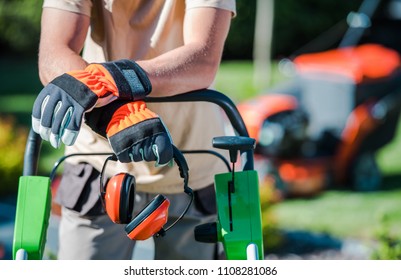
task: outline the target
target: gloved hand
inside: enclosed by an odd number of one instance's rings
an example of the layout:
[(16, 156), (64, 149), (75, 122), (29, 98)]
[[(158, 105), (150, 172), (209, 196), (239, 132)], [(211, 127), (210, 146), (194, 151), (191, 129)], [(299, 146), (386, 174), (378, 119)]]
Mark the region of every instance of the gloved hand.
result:
[(96, 107), (103, 106), (111, 102), (116, 99), (135, 100), (143, 99), (146, 95), (150, 93), (152, 88), (149, 80), (143, 69), (133, 61), (125, 60), (121, 60), (98, 64), (90, 64), (83, 70), (72, 71), (64, 74), (56, 78), (43, 88), (34, 103), (32, 114), (32, 128), (37, 133), (45, 140), (50, 142), (53, 147), (59, 148), (61, 140), (65, 145), (70, 145), (74, 144), (82, 123), (84, 113)]
[(146, 103), (142, 101), (126, 102), (118, 100), (105, 106), (93, 109), (92, 111), (85, 114), (85, 121), (92, 130), (108, 139), (112, 149), (119, 161), (125, 163), (135, 161), (155, 161), (156, 166), (168, 164), (173, 158), (173, 149), (171, 136), (159, 116), (146, 107)]

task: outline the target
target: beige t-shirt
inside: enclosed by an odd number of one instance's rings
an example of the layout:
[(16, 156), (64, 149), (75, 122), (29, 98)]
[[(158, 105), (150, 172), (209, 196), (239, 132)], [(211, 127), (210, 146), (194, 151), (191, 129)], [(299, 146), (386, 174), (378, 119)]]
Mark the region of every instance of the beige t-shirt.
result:
[[(89, 62), (101, 62), (126, 58), (137, 60), (149, 59), (183, 45), (183, 21), (186, 10), (201, 7), (212, 7), (230, 10), (235, 15), (236, 11), (235, 0), (96, 0), (45, 0), (43, 6), (66, 10), (91, 16), (91, 29), (87, 37), (82, 57)], [(195, 102), (193, 103), (147, 103), (148, 107), (160, 116), (171, 134), (174, 144), (180, 149), (186, 150), (203, 149), (212, 149), (212, 137), (224, 135), (224, 114), (217, 105), (205, 102)], [(154, 163), (140, 162), (127, 164), (108, 162), (106, 174), (111, 176), (120, 172), (128, 172), (136, 176), (137, 190), (155, 193), (175, 193), (182, 192), (183, 181), (179, 176), (178, 168), (174, 166), (155, 167)], [(226, 172), (226, 168), (223, 162), (218, 158), (208, 154), (185, 154), (189, 168), (189, 186), (195, 190), (212, 184), (216, 173)], [(74, 153), (111, 152), (110, 146), (108, 142), (94, 133), (87, 126), (83, 125), (76, 142), (73, 146), (66, 146), (66, 154)], [(101, 170), (104, 163), (105, 157), (99, 156), (70, 157), (69, 162), (76, 163), (84, 161), (93, 165), (96, 169)]]

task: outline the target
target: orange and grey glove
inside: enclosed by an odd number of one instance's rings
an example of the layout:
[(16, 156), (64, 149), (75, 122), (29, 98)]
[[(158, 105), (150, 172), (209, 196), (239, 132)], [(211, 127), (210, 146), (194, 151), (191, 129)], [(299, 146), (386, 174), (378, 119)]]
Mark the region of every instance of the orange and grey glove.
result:
[(34, 103), (32, 114), (32, 128), (37, 133), (45, 140), (50, 142), (53, 147), (58, 148), (61, 142), (67, 145), (74, 144), (80, 129), (84, 114), (96, 107), (103, 106), (117, 99), (132, 100), (140, 100), (150, 93), (152, 89), (151, 84), (145, 72), (139, 65), (132, 61), (128, 60), (119, 60), (98, 64), (90, 64), (84, 70), (80, 70), (68, 72), (56, 78), (43, 88), (36, 99)]
[(85, 114), (85, 121), (92, 130), (108, 139), (110, 145), (118, 160), (122, 163), (144, 161), (155, 161), (156, 166), (164, 165), (171, 162), (173, 155), (173, 149), (171, 136), (160, 117), (149, 109), (144, 101), (124, 102), (119, 100), (111, 103), (105, 106), (93, 109), (92, 111)]

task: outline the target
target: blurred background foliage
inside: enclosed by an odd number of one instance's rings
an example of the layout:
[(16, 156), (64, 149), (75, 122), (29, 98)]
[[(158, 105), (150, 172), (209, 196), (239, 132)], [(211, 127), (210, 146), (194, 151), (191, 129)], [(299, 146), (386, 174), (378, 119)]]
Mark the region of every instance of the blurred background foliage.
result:
[(27, 134), (27, 128), (20, 126), (16, 126), (15, 119), (11, 115), (5, 116), (0, 116), (0, 178), (1, 178), (0, 182), (1, 186), (0, 190), (0, 194), (11, 194), (15, 192), (17, 180), (22, 173), (23, 160), (23, 156)]
[[(345, 24), (344, 20), (349, 12), (357, 9), (362, 1), (354, 0), (346, 1), (330, 0), (282, 0), (274, 2), (274, 24), (273, 57), (286, 56), (291, 54), (301, 46), (311, 41), (318, 35), (342, 21), (345, 30)], [(39, 39), (41, 6), (42, 1), (22, 0), (0, 0), (0, 50), (3, 55), (15, 54), (36, 56)], [(256, 6), (256, 0), (249, 0), (245, 1), (237, 1), (237, 17), (233, 20), (231, 30), (226, 44), (225, 59), (230, 60), (241, 60), (252, 59), (252, 53), (254, 37)]]
[[(377, 157), (386, 177), (387, 190), (375, 194), (374, 199), (368, 194), (328, 192), (315, 199), (285, 201), (274, 205), (274, 195), (271, 188), (261, 188), (264, 229), (268, 246), (281, 242), (280, 236), (272, 233), (271, 224), (283, 228), (307, 229), (314, 231), (331, 233), (337, 236), (366, 237), (370, 238), (380, 224), (380, 217), (372, 217), (370, 210), (382, 213), (390, 213), (386, 226), (379, 233), (380, 248), (375, 259), (399, 258), (401, 250), (398, 241), (391, 238), (393, 233), (397, 237), (401, 235), (399, 224), (401, 192), (398, 187), (401, 169), (399, 162), (400, 146), (394, 143), (381, 151)], [(30, 110), (36, 95), (42, 87), (37, 74), (37, 54), (40, 31), (41, 1), (23, 0), (0, 0), (0, 196), (16, 190), (18, 179), (21, 173), (27, 129), (30, 125)], [(286, 79), (278, 70), (277, 63), (280, 59), (304, 52), (319, 51), (336, 46), (348, 28), (346, 21), (347, 15), (352, 11), (357, 11), (363, 1), (359, 0), (276, 0), (274, 4), (274, 15), (272, 31), (271, 57), (272, 61), (271, 84), (278, 83)], [(238, 0), (237, 5), (237, 15), (233, 22), (226, 42), (221, 69), (216, 80), (216, 88), (237, 101), (249, 98), (261, 92), (253, 83), (254, 66), (252, 62), (254, 55), (255, 19), (258, 0)], [(368, 30), (370, 37), (393, 46), (401, 46), (401, 40), (399, 19), (388, 21), (388, 9), (381, 9), (374, 19), (374, 28)], [(42, 146), (40, 172), (48, 172), (52, 165), (62, 154), (63, 150), (55, 150), (47, 145)], [(391, 0), (382, 0), (382, 6)], [(400, 0), (392, 0), (400, 5)], [(273, 205), (274, 213), (270, 211)], [(354, 202), (361, 201), (361, 205)]]
[(16, 1), (12, 0), (0, 0), (0, 46), (2, 54), (18, 54), (31, 55), (36, 56), (38, 46), (40, 27), (41, 5), (38, 1), (26, 0), (20, 0)]
[[(326, 31), (336, 25), (340, 25), (339, 32), (344, 32), (346, 28), (345, 18), (350, 11), (356, 11), (362, 2), (355, 0), (345, 1), (327, 0), (323, 1), (319, 0), (280, 0), (274, 2), (274, 16), (273, 31), (272, 58), (278, 58), (288, 56)], [(256, 0), (249, 1), (237, 1), (238, 16), (233, 20), (231, 30), (227, 41), (225, 53), (225, 59), (232, 60), (253, 59), (252, 55), (254, 36), (256, 5)], [(342, 35), (338, 34), (337, 40)]]

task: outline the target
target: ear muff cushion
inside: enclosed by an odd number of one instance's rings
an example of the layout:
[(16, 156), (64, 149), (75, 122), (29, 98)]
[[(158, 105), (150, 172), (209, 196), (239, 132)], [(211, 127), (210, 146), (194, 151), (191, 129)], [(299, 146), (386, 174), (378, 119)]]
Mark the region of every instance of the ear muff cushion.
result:
[(135, 189), (135, 178), (128, 174), (124, 173), (120, 173), (112, 177), (108, 182), (106, 186), (105, 195), (105, 204), (106, 212), (110, 218), (114, 223), (128, 223), (131, 219), (131, 214), (133, 209)]
[(127, 174), (125, 174), (122, 183), (120, 195), (120, 223), (122, 223), (126, 224), (130, 222), (132, 218), (132, 215), (135, 198), (135, 177), (131, 175)]
[(124, 228), (129, 238), (133, 240), (145, 240), (152, 236), (162, 229), (163, 226), (167, 223), (168, 215), (168, 208), (171, 202), (164, 196), (159, 194)]

